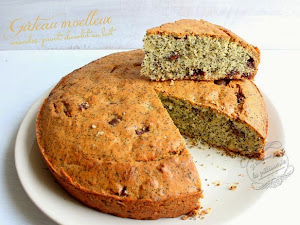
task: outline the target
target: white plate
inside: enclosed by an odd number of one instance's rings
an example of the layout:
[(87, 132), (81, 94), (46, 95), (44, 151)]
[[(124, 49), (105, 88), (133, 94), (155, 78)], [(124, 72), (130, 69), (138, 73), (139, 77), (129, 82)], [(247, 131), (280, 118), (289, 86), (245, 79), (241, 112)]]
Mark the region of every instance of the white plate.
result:
[[(254, 182), (257, 189), (264, 185), (269, 187), (278, 185), (279, 180), (288, 170), (288, 164), (282, 165), (278, 171), (270, 171), (262, 176), (262, 172), (271, 166), (278, 164), (282, 158), (269, 157), (265, 162), (252, 160), (245, 161), (240, 158), (232, 158), (220, 155), (213, 149), (208, 149), (202, 150), (194, 147), (190, 149), (196, 163), (202, 183), (204, 192), (204, 199), (200, 202), (204, 208), (212, 208), (211, 213), (205, 216), (204, 221), (206, 225), (215, 224), (225, 224), (240, 215), (251, 206), (252, 208), (263, 195), (266, 189), (260, 190), (256, 190), (251, 186)], [(155, 221), (143, 221), (121, 218), (99, 212), (89, 208), (80, 203), (69, 195), (57, 184), (45, 165), (36, 143), (35, 128), (35, 122), (37, 113), (42, 102), (49, 95), (49, 90), (41, 96), (28, 112), (21, 125), (18, 133), (15, 148), (15, 161), (18, 174), (22, 184), (25, 190), (34, 203), (46, 214), (55, 221), (61, 224), (80, 225), (87, 224), (91, 225), (110, 224), (148, 224), (155, 225), (162, 224), (166, 225), (171, 224), (195, 224), (200, 222), (199, 219), (182, 221), (180, 218), (160, 219)], [(280, 142), (283, 146), (284, 137), (280, 120), (276, 111), (269, 99), (265, 96), (269, 115), (269, 127), (268, 142), (276, 141), (266, 153), (270, 155), (274, 149), (280, 148)], [(236, 182), (241, 182), (237, 185), (237, 189), (232, 191), (227, 188)], [(221, 185), (219, 187), (211, 183), (215, 181), (220, 181)], [(258, 177), (252, 176), (257, 173)]]

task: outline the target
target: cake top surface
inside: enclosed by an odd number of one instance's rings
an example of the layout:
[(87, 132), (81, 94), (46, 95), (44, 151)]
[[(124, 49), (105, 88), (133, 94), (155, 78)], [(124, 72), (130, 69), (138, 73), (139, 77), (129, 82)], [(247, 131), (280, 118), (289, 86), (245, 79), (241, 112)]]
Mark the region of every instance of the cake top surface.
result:
[(158, 27), (151, 28), (146, 31), (147, 34), (162, 34), (164, 35), (171, 34), (177, 37), (182, 37), (188, 35), (198, 35), (221, 36), (225, 38), (229, 38), (229, 36), (217, 26), (208, 22), (204, 20), (184, 19), (171, 23), (166, 23)]
[[(185, 194), (201, 192), (199, 177), (191, 156), (185, 148), (184, 140), (157, 96), (155, 90), (149, 85), (149, 81), (144, 79), (139, 75), (140, 67), (143, 57), (143, 52), (140, 50), (115, 54), (97, 60), (73, 72), (62, 79), (52, 91), (40, 110), (37, 121), (37, 139), (42, 153), (47, 163), (58, 176), (88, 192), (113, 196), (120, 198), (124, 197), (132, 199), (164, 199)], [(170, 182), (174, 178), (178, 182)]]
[[(110, 55), (94, 61), (64, 77), (51, 92), (40, 109), (37, 120), (37, 140), (42, 153), (47, 163), (57, 175), (86, 192), (113, 196), (117, 198), (142, 199), (164, 199), (184, 194), (196, 193), (201, 191), (199, 177), (191, 156), (185, 148), (184, 141), (175, 125), (160, 101), (157, 92), (163, 92), (174, 97), (185, 99), (193, 103), (212, 108), (233, 118), (244, 121), (254, 128), (262, 137), (266, 137), (267, 119), (263, 99), (255, 85), (250, 81), (232, 81), (224, 84), (215, 82), (175, 81), (172, 86), (169, 82), (152, 82), (143, 77), (139, 73), (144, 55), (141, 50), (134, 50)], [(174, 178), (178, 182), (170, 182)]]
[(181, 19), (183, 20), (176, 21), (172, 23), (167, 23), (160, 26), (149, 29), (146, 32), (147, 35), (171, 35), (180, 38), (190, 35), (201, 36), (219, 37), (228, 40), (237, 42), (243, 46), (243, 47), (247, 48), (252, 52), (254, 56), (259, 58), (260, 53), (258, 48), (253, 46), (249, 44), (237, 35), (229, 30), (221, 26), (213, 24), (204, 20), (186, 19)]

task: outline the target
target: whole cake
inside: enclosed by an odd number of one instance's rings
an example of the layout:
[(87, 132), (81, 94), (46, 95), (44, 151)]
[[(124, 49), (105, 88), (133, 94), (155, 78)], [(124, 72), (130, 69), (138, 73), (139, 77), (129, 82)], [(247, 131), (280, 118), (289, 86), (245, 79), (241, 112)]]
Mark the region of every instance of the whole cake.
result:
[(235, 34), (223, 27), (201, 20), (183, 19), (173, 23), (169, 23), (147, 30), (144, 40), (144, 44), (145, 58), (142, 65), (141, 74), (148, 77), (152, 80), (171, 80), (182, 79), (205, 80), (234, 79), (253, 79), (256, 74), (258, 65), (260, 61), (260, 52), (258, 48), (247, 43)]
[[(157, 219), (163, 217), (176, 217), (187, 213), (199, 206), (199, 199), (202, 195), (200, 179), (192, 158), (187, 150), (180, 132), (218, 147), (244, 155), (258, 158), (262, 156), (267, 127), (267, 116), (263, 99), (255, 85), (250, 80), (234, 81), (198, 81), (152, 82), (139, 75), (144, 54), (140, 49), (110, 55), (90, 63), (66, 76), (57, 84), (41, 107), (37, 117), (36, 130), (38, 144), (47, 166), (58, 182), (73, 196), (85, 204), (100, 211), (118, 216), (139, 219)], [(207, 128), (207, 135), (201, 134)]]

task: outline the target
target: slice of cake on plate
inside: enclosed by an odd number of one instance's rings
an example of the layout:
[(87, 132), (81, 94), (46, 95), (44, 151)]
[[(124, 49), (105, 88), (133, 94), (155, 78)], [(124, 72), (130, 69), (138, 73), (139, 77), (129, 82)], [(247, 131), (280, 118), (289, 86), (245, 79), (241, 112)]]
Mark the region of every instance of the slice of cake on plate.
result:
[(183, 19), (173, 23), (169, 23), (147, 30), (144, 40), (144, 47), (145, 57), (142, 66), (141, 74), (153, 80), (174, 80), (181, 79), (204, 80), (235, 79), (253, 79), (256, 74), (258, 65), (260, 61), (260, 52), (258, 48), (247, 43), (235, 34), (223, 27), (201, 20)]

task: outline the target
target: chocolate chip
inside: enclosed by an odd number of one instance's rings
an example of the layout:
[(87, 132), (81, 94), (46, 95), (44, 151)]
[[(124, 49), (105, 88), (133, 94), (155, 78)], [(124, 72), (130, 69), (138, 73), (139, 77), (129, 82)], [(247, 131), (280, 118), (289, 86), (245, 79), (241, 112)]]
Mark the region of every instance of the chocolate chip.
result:
[(71, 111), (70, 104), (64, 101), (62, 101), (64, 107), (63, 111), (66, 116), (68, 117), (72, 117)]
[(128, 192), (126, 186), (124, 186), (121, 191), (120, 196), (127, 196), (128, 194)]
[(226, 79), (222, 80), (216, 80), (215, 79), (214, 84), (227, 86), (230, 82), (230, 80)]
[(137, 135), (141, 135), (147, 132), (149, 132), (150, 128), (149, 130), (149, 127), (144, 127), (144, 128), (136, 130), (135, 131)]
[(243, 102), (241, 101), (243, 101), (245, 97), (241, 90), (241, 89), (239, 86), (239, 91), (236, 93), (237, 101), (239, 104)]
[(179, 60), (177, 59), (181, 56), (177, 53), (173, 53), (169, 58), (169, 61), (174, 61)]
[(247, 73), (243, 73), (241, 77), (243, 78), (252, 79), (253, 75), (252, 77), (252, 74)]
[(113, 73), (119, 66), (120, 65), (115, 65), (110, 72), (111, 73)]
[(237, 95), (237, 102), (240, 103), (242, 102), (245, 97), (242, 93), (237, 93), (236, 97)]
[(229, 124), (231, 129), (233, 132), (233, 134), (239, 137), (245, 137), (245, 133), (237, 129), (234, 124), (232, 120), (229, 120)]
[(53, 105), (55, 113), (58, 113), (57, 106), (54, 102)]
[(164, 173), (164, 171), (165, 165), (161, 164), (162, 165), (159, 165), (158, 169), (160, 172)]
[(226, 75), (226, 77), (231, 78), (239, 74), (239, 72), (235, 71), (231, 71), (230, 73)]
[(251, 68), (255, 68), (255, 63), (253, 58), (251, 56), (247, 61), (247, 66)]
[(116, 126), (122, 119), (120, 116), (116, 115), (115, 114), (115, 118), (114, 118), (110, 121), (108, 123), (113, 126)]
[(237, 128), (235, 126), (231, 120), (229, 120), (231, 130), (233, 131), (233, 135), (234, 134), (237, 136), (239, 136), (239, 132)]
[(194, 75), (199, 76), (204, 76), (205, 73), (200, 69), (194, 69), (193, 72)]
[(79, 108), (82, 110), (90, 108), (89, 107), (89, 103), (87, 102), (83, 102), (85, 103), (81, 103), (79, 106)]
[(119, 123), (119, 120), (115, 118), (110, 121), (109, 122), (110, 125), (115, 126)]
[(173, 151), (169, 151), (169, 154), (176, 155), (177, 153), (175, 150)]
[(135, 67), (140, 66), (141, 66), (141, 62), (140, 62), (133, 63), (133, 66), (137, 66)]

